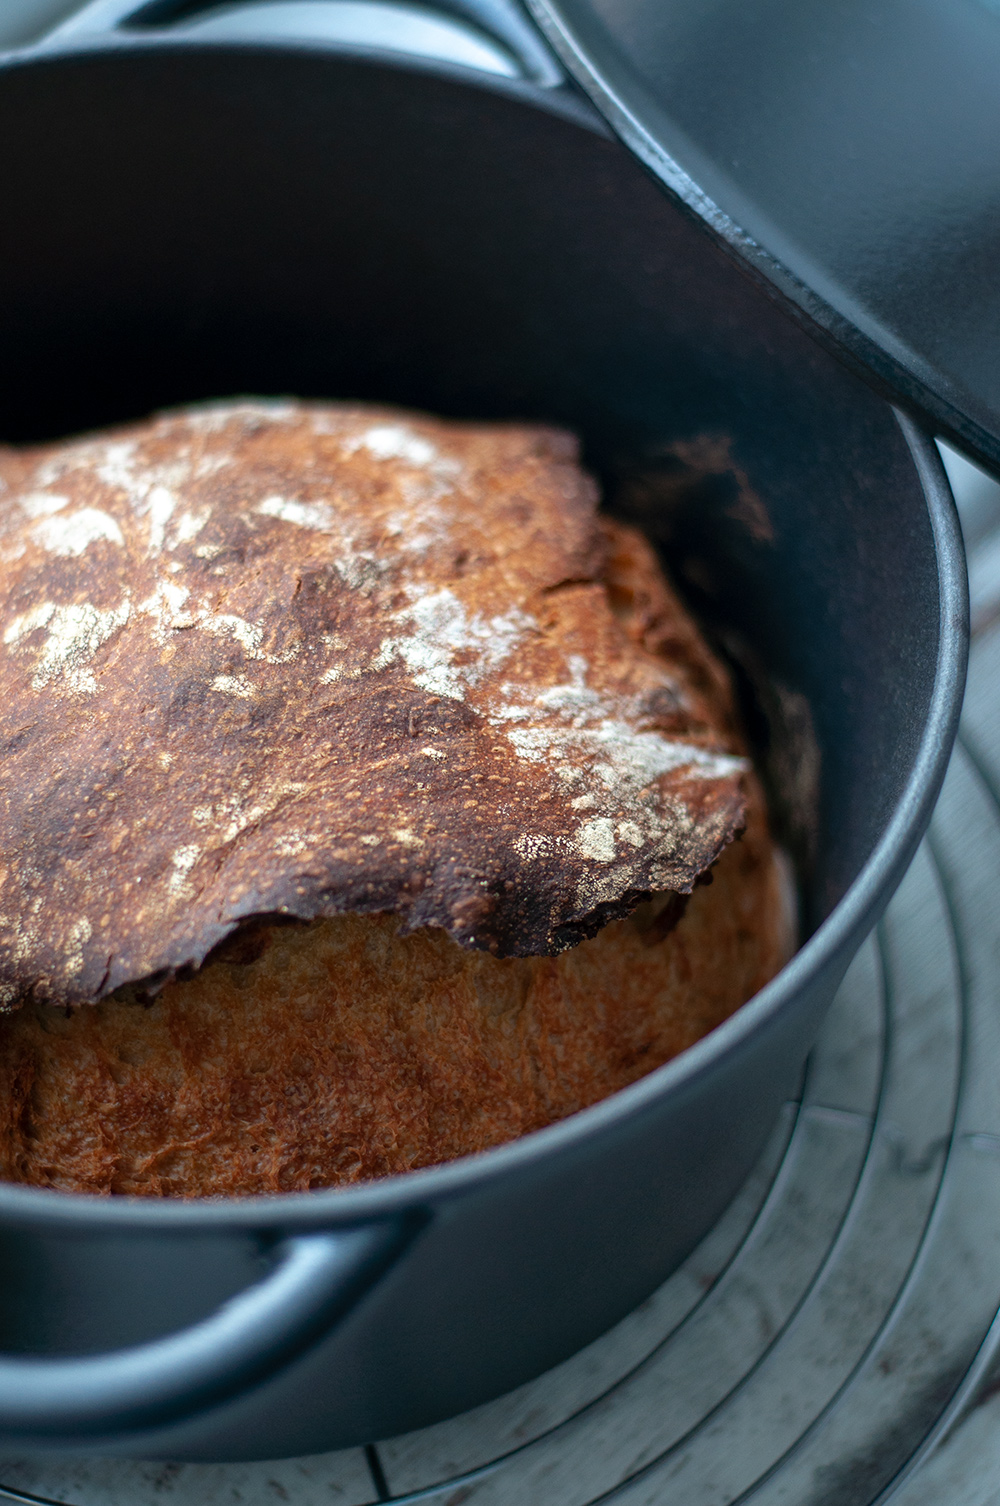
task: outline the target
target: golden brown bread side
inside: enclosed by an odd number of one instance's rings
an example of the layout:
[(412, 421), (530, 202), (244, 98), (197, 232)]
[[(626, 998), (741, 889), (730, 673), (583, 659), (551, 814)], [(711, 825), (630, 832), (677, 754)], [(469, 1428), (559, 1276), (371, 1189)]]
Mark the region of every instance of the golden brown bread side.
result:
[(260, 924), (223, 944), (219, 956), (188, 981), (172, 982), (147, 1005), (132, 992), (72, 1011), (37, 1002), (0, 1019), (0, 1177), (77, 1192), (209, 1196), (304, 1190), (385, 1176), (488, 1148), (569, 1115), (642, 1076), (715, 1027), (775, 973), (786, 958), (790, 933), (758, 790), (752, 789), (747, 832), (718, 859), (710, 886), (697, 886), (679, 923), (663, 937), (663, 899), (652, 902), (558, 957), (500, 959), (459, 946), (438, 928), (402, 936), (397, 916), (348, 916), (295, 925)]
[(537, 426), (463, 424), (351, 405), (260, 402), (219, 404), (0, 459), (0, 1004), (37, 996), (61, 1005), (91, 1002), (129, 981), (195, 966), (248, 916), (278, 911), (303, 918), (393, 910), (406, 930), (436, 925), (459, 942), (500, 956), (557, 954), (657, 890), (687, 893), (744, 821), (743, 759), (726, 682), (638, 536), (600, 523), (593, 483), (579, 467), (571, 436)]

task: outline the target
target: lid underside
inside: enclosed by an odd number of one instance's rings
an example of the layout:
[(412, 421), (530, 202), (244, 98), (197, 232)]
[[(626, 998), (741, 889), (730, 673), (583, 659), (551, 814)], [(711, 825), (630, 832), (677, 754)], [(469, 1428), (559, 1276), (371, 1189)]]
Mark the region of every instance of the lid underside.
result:
[(994, 468), (1000, 467), (1000, 0), (759, 0), (529, 0), (537, 19), (566, 63), (631, 149), (756, 272), (769, 280), (886, 390), (930, 418), (933, 427)]

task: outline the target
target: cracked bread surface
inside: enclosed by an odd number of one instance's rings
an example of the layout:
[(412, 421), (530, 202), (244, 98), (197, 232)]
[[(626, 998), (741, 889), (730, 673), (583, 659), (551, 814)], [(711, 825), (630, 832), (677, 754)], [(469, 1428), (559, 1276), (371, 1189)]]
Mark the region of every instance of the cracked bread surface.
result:
[(437, 925), (459, 942), (500, 956), (552, 954), (592, 934), (653, 890), (688, 892), (743, 822), (745, 768), (727, 682), (639, 536), (600, 519), (595, 484), (578, 464), (573, 437), (541, 426), (461, 423), (350, 405), (253, 402), (215, 405), (0, 459), (0, 1002), (15, 1003), (28, 993), (63, 1005), (90, 1002), (127, 982), (196, 965), (248, 916), (279, 911), (300, 917), (394, 910), (408, 929)]

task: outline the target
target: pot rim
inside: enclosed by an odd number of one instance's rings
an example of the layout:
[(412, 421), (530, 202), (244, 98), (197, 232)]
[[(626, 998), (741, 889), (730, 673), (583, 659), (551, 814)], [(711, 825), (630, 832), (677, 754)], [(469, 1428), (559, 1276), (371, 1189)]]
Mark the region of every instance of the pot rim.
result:
[(685, 1092), (732, 1054), (769, 1019), (791, 1007), (812, 979), (827, 968), (845, 968), (858, 944), (872, 927), (904, 873), (929, 820), (949, 760), (962, 703), (968, 642), (968, 587), (960, 525), (943, 466), (932, 440), (909, 416), (894, 410), (920, 483), (931, 524), (938, 567), (939, 637), (933, 689), (923, 733), (905, 788), (881, 838), (840, 902), (777, 976), (726, 1021), (676, 1057), (624, 1089), (566, 1119), (495, 1148), (446, 1163), (355, 1186), (214, 1200), (152, 1199), (131, 1195), (109, 1197), (0, 1183), (0, 1224), (76, 1234), (130, 1230), (170, 1234), (290, 1232), (351, 1226), (453, 1199), (553, 1158), (580, 1152), (593, 1140), (653, 1108), (664, 1095)]

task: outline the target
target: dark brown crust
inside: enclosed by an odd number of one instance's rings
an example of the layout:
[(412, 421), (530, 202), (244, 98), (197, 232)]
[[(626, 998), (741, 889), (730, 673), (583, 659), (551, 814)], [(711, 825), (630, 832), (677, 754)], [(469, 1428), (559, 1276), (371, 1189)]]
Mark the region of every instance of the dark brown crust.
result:
[(87, 440), (0, 456), (0, 855), (0, 1002), (14, 1004), (28, 994), (62, 1004), (91, 1001), (127, 982), (195, 966), (246, 917), (271, 911), (309, 917), (392, 909), (407, 929), (439, 925), (461, 944), (503, 956), (559, 953), (656, 890), (687, 893), (744, 821), (743, 767), (726, 683), (636, 533), (598, 521), (595, 492), (566, 433), (534, 427), (453, 424), (386, 410), (330, 405), (243, 403), (177, 414)]

